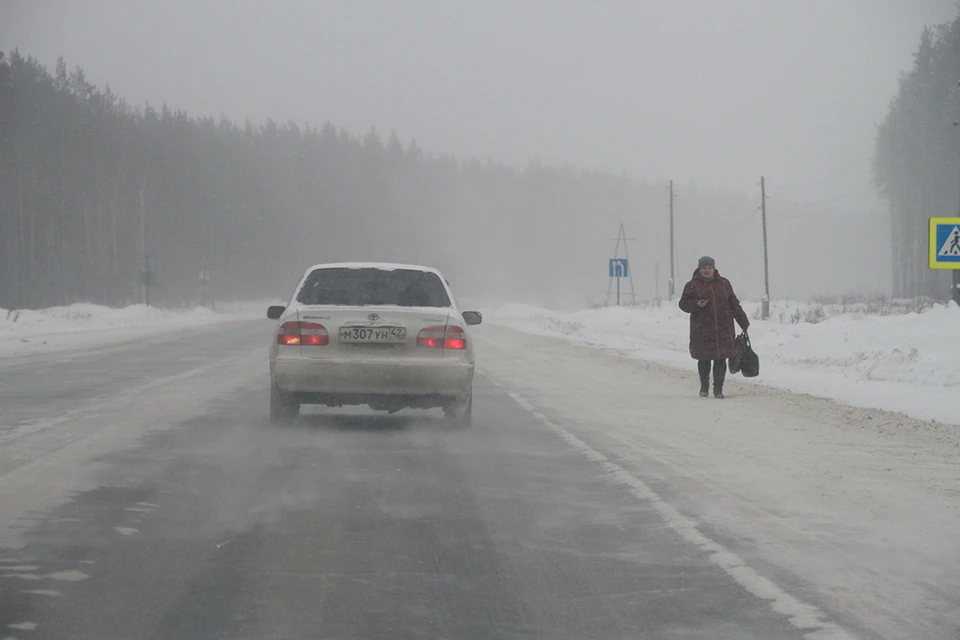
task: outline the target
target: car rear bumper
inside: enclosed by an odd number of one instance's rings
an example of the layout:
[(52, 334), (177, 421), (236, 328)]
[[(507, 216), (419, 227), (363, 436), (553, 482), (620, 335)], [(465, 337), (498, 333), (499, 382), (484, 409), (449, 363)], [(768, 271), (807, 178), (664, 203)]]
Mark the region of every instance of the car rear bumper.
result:
[(471, 393), (475, 365), (459, 358), (410, 358), (400, 361), (366, 360), (315, 359), (295, 357), (277, 357), (270, 362), (272, 383), (284, 392), (296, 394), (387, 396), (432, 396), (463, 399)]

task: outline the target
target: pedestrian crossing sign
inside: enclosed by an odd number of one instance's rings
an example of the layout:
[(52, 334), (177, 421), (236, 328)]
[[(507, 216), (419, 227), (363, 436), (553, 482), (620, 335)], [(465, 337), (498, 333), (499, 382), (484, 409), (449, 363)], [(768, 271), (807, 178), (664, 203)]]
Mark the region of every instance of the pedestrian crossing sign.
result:
[(960, 218), (930, 218), (930, 269), (960, 269)]

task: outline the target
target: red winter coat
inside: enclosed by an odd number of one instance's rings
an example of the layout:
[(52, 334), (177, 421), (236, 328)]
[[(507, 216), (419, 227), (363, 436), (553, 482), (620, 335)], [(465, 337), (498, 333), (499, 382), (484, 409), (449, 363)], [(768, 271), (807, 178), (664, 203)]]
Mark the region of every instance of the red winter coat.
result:
[[(693, 278), (685, 286), (679, 302), (680, 309), (690, 314), (690, 353), (693, 358), (699, 360), (710, 360), (727, 359), (733, 356), (735, 351), (734, 345), (735, 335), (734, 318), (743, 330), (748, 330), (749, 320), (733, 290), (731, 283), (717, 272), (711, 280), (706, 280), (700, 275), (699, 270), (694, 272)], [(701, 308), (696, 304), (701, 298), (709, 301), (705, 307)]]

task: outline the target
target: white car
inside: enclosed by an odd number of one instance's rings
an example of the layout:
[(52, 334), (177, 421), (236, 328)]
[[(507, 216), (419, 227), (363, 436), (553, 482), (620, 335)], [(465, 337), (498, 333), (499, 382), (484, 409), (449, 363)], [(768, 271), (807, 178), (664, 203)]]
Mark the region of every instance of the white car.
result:
[(445, 278), (436, 269), (420, 266), (374, 263), (317, 264), (306, 271), (287, 307), (269, 307), (267, 317), (280, 321), (270, 343), (269, 362), (271, 381), (270, 414), (272, 423), (284, 423), (298, 415), (301, 404), (317, 404), (330, 406), (367, 405), (372, 409), (393, 412), (408, 408), (443, 408), (447, 418), (465, 426), (472, 421), (472, 392), (475, 364), (473, 344), (466, 327), (482, 323), (480, 312), (461, 312)]

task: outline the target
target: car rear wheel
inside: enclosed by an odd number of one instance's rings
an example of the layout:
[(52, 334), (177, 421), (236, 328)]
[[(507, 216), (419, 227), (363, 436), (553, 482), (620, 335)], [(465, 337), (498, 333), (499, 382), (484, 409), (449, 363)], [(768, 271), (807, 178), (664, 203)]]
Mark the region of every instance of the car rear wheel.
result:
[(271, 424), (278, 425), (287, 424), (297, 417), (300, 407), (300, 403), (274, 385), (271, 385), (270, 406), (270, 420)]
[(449, 423), (459, 427), (468, 427), (472, 425), (472, 390), (467, 399), (444, 409), (445, 417)]

